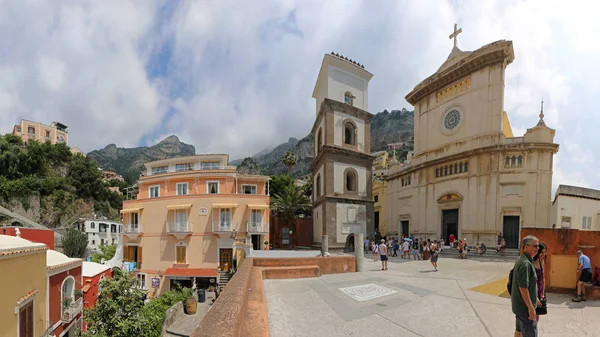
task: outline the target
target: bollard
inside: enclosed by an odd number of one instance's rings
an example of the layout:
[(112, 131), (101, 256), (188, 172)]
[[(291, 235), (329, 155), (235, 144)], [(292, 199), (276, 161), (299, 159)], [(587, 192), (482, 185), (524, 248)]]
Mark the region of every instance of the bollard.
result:
[(356, 271), (359, 272), (363, 272), (365, 268), (365, 255), (364, 248), (365, 250), (364, 243), (364, 233), (354, 233), (354, 243), (355, 251)]
[(321, 250), (322, 256), (324, 256), (328, 255), (328, 235), (322, 235), (322, 245)]

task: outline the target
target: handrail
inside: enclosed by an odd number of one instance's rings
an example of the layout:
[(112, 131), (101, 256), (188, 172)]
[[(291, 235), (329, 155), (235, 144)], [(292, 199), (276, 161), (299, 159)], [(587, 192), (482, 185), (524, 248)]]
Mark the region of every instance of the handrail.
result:
[(193, 223), (188, 221), (186, 222), (167, 222), (167, 232), (170, 233), (185, 233), (192, 232), (193, 230)]
[(231, 232), (236, 228), (235, 224), (231, 221), (226, 220), (224, 221), (214, 221), (212, 222), (213, 226), (213, 232)]

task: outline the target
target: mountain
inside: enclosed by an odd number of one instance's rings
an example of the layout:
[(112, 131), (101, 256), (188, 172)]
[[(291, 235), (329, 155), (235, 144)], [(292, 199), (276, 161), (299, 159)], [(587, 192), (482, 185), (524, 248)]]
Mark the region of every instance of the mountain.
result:
[[(291, 151), (295, 153), (297, 157), (297, 164), (292, 170), (291, 175), (295, 177), (303, 176), (310, 173), (313, 157), (314, 136), (310, 134), (300, 140), (293, 138), (289, 138), (288, 142), (280, 144), (272, 150), (266, 149), (251, 157), (252, 162), (245, 160), (236, 160), (231, 162), (231, 165), (238, 165), (238, 170), (243, 170), (246, 164), (252, 164), (252, 170), (261, 170), (263, 174), (272, 175), (288, 173), (288, 169), (286, 165), (282, 163), (283, 154), (287, 151)], [(414, 111), (403, 110), (385, 110), (374, 115), (371, 121), (371, 151), (374, 152), (387, 149), (388, 144), (395, 143), (406, 143), (402, 148), (396, 151), (399, 159), (403, 159), (412, 145), (411, 139), (414, 131)]]
[(195, 155), (195, 146), (181, 142), (177, 136), (171, 135), (157, 144), (151, 147), (121, 148), (116, 146), (115, 144), (111, 144), (100, 150), (95, 150), (87, 154), (89, 158), (94, 159), (100, 168), (114, 170), (123, 176), (127, 181), (131, 183), (135, 182), (144, 168), (143, 164), (147, 162), (176, 157)]

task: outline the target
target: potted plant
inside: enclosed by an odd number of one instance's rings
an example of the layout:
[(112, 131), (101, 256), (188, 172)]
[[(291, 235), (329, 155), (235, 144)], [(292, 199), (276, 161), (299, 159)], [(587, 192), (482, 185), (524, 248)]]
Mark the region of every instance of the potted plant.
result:
[(62, 301), (63, 310), (64, 309), (68, 309), (71, 305), (73, 301), (73, 299), (71, 297), (65, 296)]
[(265, 246), (265, 250), (269, 250), (269, 241), (267, 240), (264, 241)]
[(75, 289), (74, 292), (75, 301), (79, 300), (83, 295), (83, 293), (81, 289)]

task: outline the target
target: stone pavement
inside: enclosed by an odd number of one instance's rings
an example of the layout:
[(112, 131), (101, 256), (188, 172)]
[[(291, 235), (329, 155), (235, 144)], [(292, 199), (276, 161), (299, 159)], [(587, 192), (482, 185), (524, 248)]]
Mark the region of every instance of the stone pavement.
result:
[[(430, 261), (411, 261), (394, 259), (396, 263), (389, 263), (389, 271), (381, 271), (381, 264), (370, 259), (365, 260), (365, 272), (361, 273), (325, 275), (318, 278), (279, 280), (264, 280), (264, 286), (271, 336), (371, 336), (382, 333), (392, 336), (458, 336), (463, 337), (514, 336), (514, 317), (511, 311), (510, 299), (474, 291), (469, 289), (506, 278), (513, 263), (475, 259), (461, 260), (450, 258), (439, 258), (439, 272), (432, 272)], [(549, 314), (541, 318), (539, 327), (540, 337), (577, 336), (600, 336), (600, 302), (571, 303), (569, 295), (549, 294)]]

